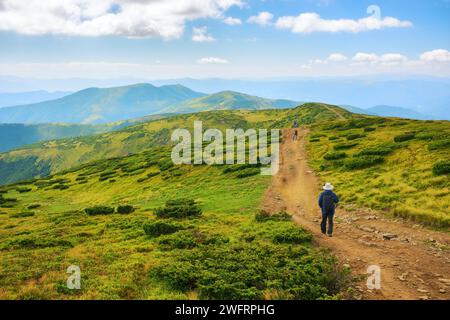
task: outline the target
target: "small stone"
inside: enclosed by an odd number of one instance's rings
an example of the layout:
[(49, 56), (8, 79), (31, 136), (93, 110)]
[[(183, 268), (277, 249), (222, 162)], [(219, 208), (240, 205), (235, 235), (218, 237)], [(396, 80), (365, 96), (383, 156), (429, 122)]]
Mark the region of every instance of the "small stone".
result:
[(438, 280), (443, 283), (450, 284), (450, 279), (440, 278)]
[(382, 236), (384, 240), (391, 240), (398, 237), (397, 236), (397, 235), (389, 233), (384, 233)]
[(343, 267), (347, 269), (350, 269), (352, 267), (348, 264), (343, 264)]
[(419, 299), (422, 300), (429, 300), (429, 297), (425, 295), (423, 296), (419, 296)]
[(424, 289), (417, 289), (418, 292), (423, 293), (428, 293), (430, 292)]
[(446, 292), (447, 291), (443, 288), (442, 287), (439, 291), (441, 294), (445, 294)]

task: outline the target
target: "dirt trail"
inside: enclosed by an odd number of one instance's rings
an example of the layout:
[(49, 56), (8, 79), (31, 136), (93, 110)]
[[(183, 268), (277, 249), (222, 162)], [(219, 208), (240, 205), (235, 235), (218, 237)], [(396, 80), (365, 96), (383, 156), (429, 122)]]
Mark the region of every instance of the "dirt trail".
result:
[[(349, 212), (338, 208), (336, 213), (334, 238), (324, 237), (320, 231), (320, 213), (317, 203), (317, 197), (321, 190), (318, 180), (308, 166), (305, 147), (305, 139), (308, 133), (306, 129), (300, 129), (299, 141), (292, 141), (292, 131), (286, 129), (280, 151), (280, 169), (266, 193), (264, 209), (270, 212), (285, 210), (292, 215), (295, 223), (312, 232), (318, 245), (330, 248), (343, 264), (348, 264), (356, 275), (362, 276), (356, 288), (362, 299), (450, 299), (450, 236), (446, 233), (430, 230), (406, 221), (392, 219), (369, 210), (356, 210)], [(367, 277), (367, 268), (370, 264), (381, 267), (381, 290), (368, 290), (366, 285)], [(396, 236), (392, 240), (386, 240), (391, 236)], [(339, 195), (339, 185), (335, 191)]]

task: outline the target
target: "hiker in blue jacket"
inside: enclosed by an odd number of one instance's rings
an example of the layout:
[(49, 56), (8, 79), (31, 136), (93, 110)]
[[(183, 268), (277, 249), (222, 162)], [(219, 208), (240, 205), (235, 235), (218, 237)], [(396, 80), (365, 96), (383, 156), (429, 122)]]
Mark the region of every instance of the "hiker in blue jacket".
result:
[[(324, 235), (329, 234), (327, 235), (332, 238), (333, 228), (333, 220), (336, 206), (339, 201), (338, 196), (333, 192), (334, 186), (327, 182), (323, 187), (324, 191), (320, 195), (318, 202), (319, 206), (322, 211), (322, 215), (321, 230)], [(327, 232), (327, 219), (328, 221), (328, 233)]]

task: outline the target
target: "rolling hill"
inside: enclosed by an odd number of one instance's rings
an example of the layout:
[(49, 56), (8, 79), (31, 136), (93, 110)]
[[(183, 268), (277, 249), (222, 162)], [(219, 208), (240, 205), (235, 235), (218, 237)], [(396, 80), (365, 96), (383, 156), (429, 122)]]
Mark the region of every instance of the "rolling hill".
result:
[(231, 128), (241, 128), (245, 129), (251, 127), (261, 128), (277, 126), (281, 127), (290, 126), (296, 120), (301, 124), (308, 124), (318, 121), (336, 119), (339, 115), (344, 118), (354, 117), (349, 112), (337, 107), (311, 103), (294, 109), (253, 111), (247, 110), (205, 112), (194, 114), (178, 115), (139, 124), (116, 131), (97, 135), (43, 142), (5, 153), (0, 154), (0, 184), (10, 183), (39, 176), (43, 176), (91, 161), (114, 157), (118, 157), (141, 152), (149, 147), (157, 145), (165, 145), (169, 143), (172, 130), (179, 128), (193, 129), (193, 121), (199, 120), (203, 121), (205, 127), (222, 129)]
[[(448, 229), (450, 202), (450, 160), (448, 156), (450, 123), (446, 121), (420, 121), (357, 115), (338, 107), (324, 104), (308, 103), (293, 109), (215, 111), (181, 115), (140, 123), (117, 131), (92, 136), (45, 142), (0, 155), (0, 175), (2, 180), (17, 181), (33, 177), (41, 177), (0, 187), (0, 270), (7, 270), (0, 279), (0, 299), (331, 299), (348, 298), (350, 282), (348, 267), (342, 268), (333, 255), (316, 247), (309, 232), (292, 224), (292, 217), (284, 212), (269, 214), (258, 210), (272, 179), (259, 175), (260, 168), (246, 165), (219, 166), (195, 165), (174, 165), (170, 158), (170, 132), (176, 128), (192, 128), (194, 120), (202, 120), (205, 128), (287, 128), (296, 120), (310, 131), (306, 141), (309, 162), (321, 180), (331, 181), (338, 189), (343, 209), (350, 211), (362, 207)], [(68, 290), (66, 268), (71, 265), (81, 266), (83, 286), (80, 290)]]
[(191, 113), (216, 110), (234, 110), (238, 109), (243, 110), (258, 110), (279, 108), (279, 109), (295, 107), (301, 103), (298, 102), (279, 99), (278, 100), (272, 99), (266, 99), (241, 93), (232, 91), (224, 91), (221, 92), (198, 98), (180, 103), (165, 109), (162, 111), (169, 113)]
[(27, 145), (42, 141), (60, 139), (64, 138), (84, 136), (113, 131), (124, 128), (138, 123), (161, 118), (165, 115), (153, 115), (135, 119), (104, 124), (89, 125), (75, 124), (0, 124), (0, 152), (4, 152)]
[(179, 85), (156, 87), (149, 84), (138, 84), (129, 86), (109, 88), (89, 88), (55, 100), (26, 105), (0, 108), (0, 123), (23, 123), (27, 124), (46, 123), (78, 123), (87, 124), (104, 123), (130, 119), (158, 113), (163, 109), (171, 105), (203, 96), (204, 95)]

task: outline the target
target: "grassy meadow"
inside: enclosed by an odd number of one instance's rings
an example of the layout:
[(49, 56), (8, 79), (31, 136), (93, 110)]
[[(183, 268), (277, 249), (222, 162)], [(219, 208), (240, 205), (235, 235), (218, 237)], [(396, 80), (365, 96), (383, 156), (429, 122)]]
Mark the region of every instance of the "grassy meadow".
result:
[[(1, 188), (2, 202), (0, 208), (0, 299), (294, 299), (326, 299), (339, 298), (349, 284), (346, 270), (340, 269), (332, 255), (311, 245), (311, 235), (293, 225), (289, 216), (282, 214), (270, 217), (259, 211), (260, 203), (271, 178), (258, 175), (259, 170), (245, 166), (173, 166), (169, 157), (171, 148), (159, 147), (136, 155), (90, 163), (50, 177), (7, 186)], [(70, 290), (66, 288), (67, 269), (72, 264), (81, 268), (81, 290)], [(171, 208), (169, 202), (178, 199), (190, 199), (196, 202)], [(134, 212), (123, 214), (111, 211), (120, 206), (132, 206)]]
[(371, 117), (366, 118), (341, 121), (336, 121), (332, 123), (312, 125), (308, 145), (310, 163), (323, 182), (330, 181), (337, 187), (336, 191), (341, 195), (344, 203), (358, 207), (368, 207), (382, 211), (388, 214), (413, 220), (431, 226), (445, 228), (450, 227), (450, 121), (420, 121)]

